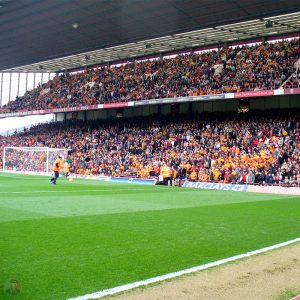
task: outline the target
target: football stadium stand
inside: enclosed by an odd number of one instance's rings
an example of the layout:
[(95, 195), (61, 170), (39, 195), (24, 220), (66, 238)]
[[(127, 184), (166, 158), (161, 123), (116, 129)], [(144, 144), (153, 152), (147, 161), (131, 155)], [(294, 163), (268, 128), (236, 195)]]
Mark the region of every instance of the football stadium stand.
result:
[[(242, 115), (232, 114), (219, 114), (185, 115), (177, 116), (176, 120), (169, 116), (162, 117), (107, 121), (91, 121), (87, 123), (72, 120), (35, 126), (29, 130), (6, 137), (1, 137), (0, 147), (9, 146), (40, 147), (65, 148), (69, 150), (69, 158), (72, 162), (71, 171), (76, 174), (91, 175), (123, 176), (149, 178), (160, 174), (160, 168), (166, 164), (173, 170), (173, 178), (219, 182), (258, 184), (284, 184), (296, 186), (300, 186), (300, 131), (299, 112), (281, 110)], [(21, 165), (25, 157), (17, 155), (6, 157), (6, 169), (13, 170)], [(32, 157), (32, 165), (37, 161)]]

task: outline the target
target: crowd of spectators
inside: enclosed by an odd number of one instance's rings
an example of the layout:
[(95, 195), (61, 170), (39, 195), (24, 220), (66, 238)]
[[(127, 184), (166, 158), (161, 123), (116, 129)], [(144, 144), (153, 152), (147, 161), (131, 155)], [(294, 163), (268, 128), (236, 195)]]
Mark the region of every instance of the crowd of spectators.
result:
[[(223, 93), (245, 91), (278, 89), (293, 74), (295, 62), (300, 58), (300, 45), (299, 38), (288, 41), (286, 40), (273, 43), (264, 43), (251, 46), (247, 45), (235, 47), (222, 48), (217, 51), (211, 51), (189, 55), (180, 55), (174, 58), (162, 59), (150, 61), (133, 61), (121, 66), (101, 67), (74, 74), (65, 74), (58, 76), (46, 83), (28, 92), (24, 96), (19, 97), (0, 108), (0, 112), (10, 112), (83, 106), (87, 105), (118, 102), (135, 101), (146, 99), (150, 99)], [(298, 85), (293, 81), (290, 85)]]
[[(286, 113), (278, 110), (276, 113), (236, 115), (221, 114), (185, 115), (176, 116), (176, 120), (170, 116), (164, 116), (153, 118), (119, 120), (111, 121), (91, 121), (87, 123), (80, 121), (71, 121), (39, 125), (20, 133), (0, 138), (0, 152), (4, 146), (43, 147), (62, 148), (68, 149), (72, 173), (90, 175), (128, 176), (148, 178), (160, 174), (160, 167), (167, 165), (172, 169), (174, 178), (207, 181), (217, 181), (233, 183), (278, 184), (300, 185), (300, 123), (297, 117), (297, 111)], [(17, 165), (20, 169), (19, 157), (16, 155), (6, 160), (6, 169), (15, 170)], [(37, 163), (33, 156), (32, 164)]]

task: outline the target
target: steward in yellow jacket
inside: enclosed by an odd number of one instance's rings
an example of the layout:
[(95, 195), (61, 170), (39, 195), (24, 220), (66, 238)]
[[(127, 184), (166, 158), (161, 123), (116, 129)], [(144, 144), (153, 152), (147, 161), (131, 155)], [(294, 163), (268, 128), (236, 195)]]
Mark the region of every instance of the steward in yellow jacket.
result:
[(50, 183), (55, 185), (57, 180), (59, 176), (59, 172), (61, 168), (62, 164), (62, 158), (63, 157), (59, 156), (58, 157), (55, 161), (53, 165), (54, 176), (51, 178)]

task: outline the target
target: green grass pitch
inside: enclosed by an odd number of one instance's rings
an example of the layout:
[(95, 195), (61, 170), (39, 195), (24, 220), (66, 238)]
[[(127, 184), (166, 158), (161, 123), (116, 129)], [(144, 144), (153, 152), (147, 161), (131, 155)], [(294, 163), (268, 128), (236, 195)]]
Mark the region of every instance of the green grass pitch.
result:
[(87, 180), (78, 180), (72, 182), (60, 177), (57, 187), (50, 185), (48, 177), (15, 175), (1, 173), (0, 178), (0, 282), (1, 286), (0, 299), (12, 299), (12, 296), (4, 292), (4, 287), (9, 279), (18, 279), (22, 285), (21, 292), (13, 297), (13, 299), (65, 299), (172, 272), (254, 250), (300, 237), (300, 197), (295, 197), (224, 191), (198, 190), (172, 187), (120, 184)]

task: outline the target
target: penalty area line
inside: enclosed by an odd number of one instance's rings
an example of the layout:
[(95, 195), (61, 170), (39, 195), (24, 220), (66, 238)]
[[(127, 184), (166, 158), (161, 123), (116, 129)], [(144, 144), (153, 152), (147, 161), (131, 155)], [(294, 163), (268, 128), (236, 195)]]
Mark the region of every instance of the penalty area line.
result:
[(112, 295), (122, 292), (130, 290), (143, 286), (159, 282), (195, 272), (208, 269), (213, 267), (218, 266), (244, 258), (253, 256), (254, 255), (263, 253), (289, 245), (295, 243), (300, 242), (300, 237), (295, 239), (291, 240), (270, 246), (256, 250), (237, 255), (202, 265), (162, 275), (144, 280), (139, 281), (132, 283), (127, 284), (104, 290), (93, 293), (80, 296), (73, 298), (69, 298), (66, 300), (83, 300), (96, 299), (101, 298), (105, 296)]

